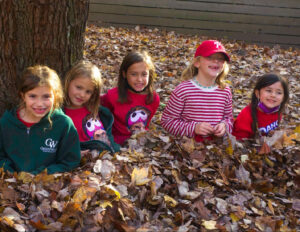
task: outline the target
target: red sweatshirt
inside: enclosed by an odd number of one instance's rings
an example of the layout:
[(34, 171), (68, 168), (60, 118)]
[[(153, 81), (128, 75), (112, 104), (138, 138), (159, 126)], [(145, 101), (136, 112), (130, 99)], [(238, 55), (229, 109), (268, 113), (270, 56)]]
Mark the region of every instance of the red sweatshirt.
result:
[(128, 91), (128, 95), (129, 103), (123, 103), (118, 102), (118, 88), (113, 88), (108, 91), (105, 95), (101, 96), (101, 105), (102, 105), (110, 109), (114, 117), (114, 122), (112, 132), (115, 142), (122, 145), (132, 134), (135, 130), (140, 129), (148, 129), (149, 124), (157, 109), (159, 105), (160, 100), (158, 94), (154, 93), (153, 100), (151, 104), (147, 105), (146, 100), (147, 94), (139, 94)]
[[(253, 122), (251, 114), (251, 106), (249, 105), (242, 110), (236, 119), (234, 123), (233, 133), (232, 134), (239, 140), (245, 138), (250, 138), (254, 136), (254, 134), (251, 127), (252, 122)], [(257, 110), (257, 112), (258, 128), (262, 135), (266, 135), (270, 131), (276, 129), (278, 126), (278, 112), (273, 113), (269, 114), (263, 112), (259, 110)]]

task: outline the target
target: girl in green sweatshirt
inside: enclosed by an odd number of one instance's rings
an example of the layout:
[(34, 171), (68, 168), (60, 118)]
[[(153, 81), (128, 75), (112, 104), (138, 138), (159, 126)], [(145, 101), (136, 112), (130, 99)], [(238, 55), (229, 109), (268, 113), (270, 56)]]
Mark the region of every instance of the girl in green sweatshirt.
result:
[(37, 65), (26, 69), (21, 78), (19, 88), (19, 92), (20, 102), (19, 106), (11, 110), (6, 111), (0, 121), (0, 167), (4, 167), (5, 171), (16, 172), (24, 171), (36, 174), (46, 169), (49, 174), (57, 172), (63, 172), (72, 170), (79, 165), (80, 159), (80, 147), (78, 135), (71, 119), (63, 113), (60, 107), (63, 101), (63, 93), (60, 80), (56, 72), (46, 66)]

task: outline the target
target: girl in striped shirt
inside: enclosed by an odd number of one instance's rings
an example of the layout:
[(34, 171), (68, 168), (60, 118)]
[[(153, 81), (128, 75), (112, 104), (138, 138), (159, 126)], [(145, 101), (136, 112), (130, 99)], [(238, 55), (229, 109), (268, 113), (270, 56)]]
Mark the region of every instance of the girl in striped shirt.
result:
[(231, 132), (233, 120), (232, 109), (232, 96), (230, 88), (224, 84), (224, 79), (227, 75), (229, 70), (228, 64), (230, 58), (224, 47), (219, 41), (213, 40), (206, 40), (199, 45), (195, 53), (193, 62), (187, 69), (183, 71), (182, 76), (183, 82), (177, 86), (172, 93), (161, 119), (161, 124), (167, 131), (176, 136), (181, 136), (194, 137), (197, 142), (203, 141), (205, 139), (212, 139), (215, 137), (223, 137), (226, 131)]

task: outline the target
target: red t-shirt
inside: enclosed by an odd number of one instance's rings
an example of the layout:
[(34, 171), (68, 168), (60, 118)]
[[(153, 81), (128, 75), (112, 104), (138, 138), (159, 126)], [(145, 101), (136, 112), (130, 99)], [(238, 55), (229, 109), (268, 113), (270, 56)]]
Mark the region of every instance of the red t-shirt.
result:
[[(250, 138), (254, 136), (251, 125), (253, 121), (252, 119), (251, 112), (251, 106), (249, 105), (242, 110), (236, 119), (234, 123), (233, 132), (232, 134), (239, 140), (245, 138)], [(276, 129), (278, 126), (278, 112), (273, 113), (269, 114), (263, 112), (259, 110), (257, 110), (258, 130), (262, 133), (260, 134), (265, 135), (269, 133), (269, 131)]]
[(17, 118), (28, 128), (29, 128), (35, 124), (37, 123), (32, 123), (24, 121), (20, 116), (20, 110), (17, 110)]
[(133, 131), (137, 129), (148, 129), (149, 124), (159, 105), (160, 100), (158, 94), (154, 93), (153, 100), (151, 104), (147, 105), (146, 100), (147, 94), (141, 94), (135, 93), (128, 91), (128, 95), (129, 103), (123, 103), (118, 102), (118, 88), (113, 88), (108, 91), (105, 95), (101, 96), (101, 104), (109, 109), (112, 113), (114, 117), (114, 122), (112, 132), (115, 142), (119, 144), (123, 144), (132, 134)]

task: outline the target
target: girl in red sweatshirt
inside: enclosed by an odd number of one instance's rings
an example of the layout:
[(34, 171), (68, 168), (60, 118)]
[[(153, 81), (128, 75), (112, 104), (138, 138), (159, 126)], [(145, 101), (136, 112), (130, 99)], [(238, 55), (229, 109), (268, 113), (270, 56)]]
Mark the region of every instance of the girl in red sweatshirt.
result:
[(258, 80), (253, 91), (251, 103), (242, 110), (236, 119), (234, 123), (233, 135), (239, 140), (245, 138), (253, 138), (257, 133), (260, 135), (268, 135), (269, 132), (277, 128), (279, 124), (282, 117), (282, 113), (287, 102), (289, 98), (289, 93), (287, 80), (275, 74), (266, 74), (261, 77)]

